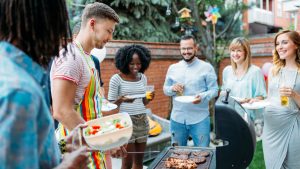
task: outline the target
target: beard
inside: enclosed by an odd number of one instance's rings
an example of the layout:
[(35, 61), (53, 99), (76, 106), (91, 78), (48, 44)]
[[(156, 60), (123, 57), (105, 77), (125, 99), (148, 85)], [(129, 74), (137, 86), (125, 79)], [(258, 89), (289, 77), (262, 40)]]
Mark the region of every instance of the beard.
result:
[(105, 44), (103, 40), (101, 40), (98, 38), (94, 37), (93, 42), (94, 40), (94, 46), (95, 44), (94, 48), (101, 49), (103, 48)]
[(192, 57), (188, 59), (185, 59), (182, 55), (183, 60), (188, 63), (189, 62), (193, 60), (195, 58), (196, 54), (194, 53)]
[(96, 43), (95, 48), (100, 49), (101, 49), (105, 46), (102, 44), (97, 44)]

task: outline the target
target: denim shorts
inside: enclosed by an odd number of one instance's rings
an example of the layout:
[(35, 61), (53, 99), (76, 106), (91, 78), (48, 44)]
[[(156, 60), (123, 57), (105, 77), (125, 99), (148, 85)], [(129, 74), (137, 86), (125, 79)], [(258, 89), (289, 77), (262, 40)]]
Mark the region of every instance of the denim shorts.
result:
[(208, 117), (201, 121), (201, 122), (194, 124), (188, 125), (176, 122), (175, 121), (171, 119), (170, 126), (171, 133), (172, 143), (177, 143), (179, 147), (180, 146), (187, 146), (187, 141), (190, 135), (190, 137), (192, 137), (194, 145), (194, 146), (201, 147), (208, 147), (210, 142), (210, 120), (209, 115)]
[(133, 125), (133, 132), (131, 137), (129, 143), (143, 143), (147, 142), (148, 135), (149, 131), (149, 123), (148, 121), (147, 116), (144, 112), (144, 114), (130, 115)]

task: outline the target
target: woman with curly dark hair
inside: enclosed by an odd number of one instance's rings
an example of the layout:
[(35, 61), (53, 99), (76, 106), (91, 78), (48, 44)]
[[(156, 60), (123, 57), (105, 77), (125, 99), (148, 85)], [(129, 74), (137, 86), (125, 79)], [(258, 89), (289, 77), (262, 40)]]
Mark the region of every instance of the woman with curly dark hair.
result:
[[(143, 74), (149, 66), (151, 60), (151, 56), (150, 51), (146, 48), (140, 45), (129, 45), (131, 46), (126, 46), (118, 50), (115, 59), (115, 66), (120, 72), (116, 74), (111, 77), (109, 85), (108, 100), (113, 102), (119, 106), (119, 112), (121, 113), (125, 112), (129, 114), (132, 120), (133, 124), (133, 133), (129, 143), (126, 148), (128, 152), (144, 152), (146, 145), (149, 126), (146, 114), (146, 110), (145, 105), (149, 103), (154, 97), (154, 92), (151, 93), (151, 99), (147, 99), (146, 97), (129, 97), (135, 95), (141, 95), (145, 94), (146, 90), (147, 80), (146, 76)], [(143, 154), (129, 154), (122, 159), (122, 169), (139, 169), (143, 168)]]

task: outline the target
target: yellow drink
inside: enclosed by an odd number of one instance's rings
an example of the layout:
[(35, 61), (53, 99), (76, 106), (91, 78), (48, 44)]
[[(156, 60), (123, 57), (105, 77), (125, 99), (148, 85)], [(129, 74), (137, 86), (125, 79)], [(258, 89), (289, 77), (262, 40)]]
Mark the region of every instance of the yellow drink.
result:
[(289, 104), (289, 98), (286, 96), (281, 96), (281, 105), (284, 106), (288, 106)]
[(179, 96), (183, 96), (183, 91), (181, 92), (177, 92), (176, 95)]
[(154, 85), (147, 85), (146, 88), (146, 99), (151, 100), (153, 99), (151, 93), (154, 92)]
[(146, 91), (146, 99), (151, 100), (152, 99), (151, 92), (152, 91)]
[(176, 95), (179, 96), (183, 96), (184, 94), (183, 95), (184, 89), (184, 85), (180, 84), (180, 85), (182, 89), (181, 90), (176, 92)]

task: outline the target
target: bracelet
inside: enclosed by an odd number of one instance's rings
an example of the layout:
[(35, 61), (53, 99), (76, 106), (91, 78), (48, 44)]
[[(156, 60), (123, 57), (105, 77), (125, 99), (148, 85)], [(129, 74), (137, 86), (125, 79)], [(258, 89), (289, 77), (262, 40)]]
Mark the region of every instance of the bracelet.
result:
[(61, 139), (58, 143), (61, 153), (64, 154), (66, 151), (66, 141), (63, 139)]

